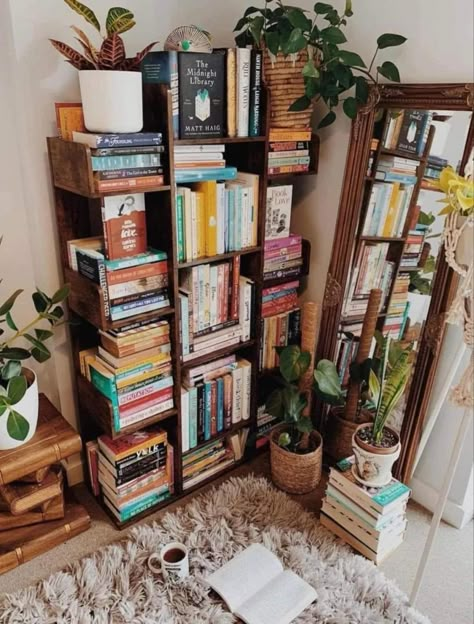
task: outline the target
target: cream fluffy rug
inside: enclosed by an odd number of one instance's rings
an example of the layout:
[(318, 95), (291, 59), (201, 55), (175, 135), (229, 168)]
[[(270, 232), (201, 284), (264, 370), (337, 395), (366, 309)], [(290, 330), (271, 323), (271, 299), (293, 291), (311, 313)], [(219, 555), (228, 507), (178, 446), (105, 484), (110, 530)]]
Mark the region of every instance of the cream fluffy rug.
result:
[[(319, 525), (313, 514), (308, 513), (286, 495), (274, 489), (265, 478), (233, 478), (173, 513), (167, 514), (159, 524), (139, 526), (133, 529), (128, 540), (108, 547), (76, 563), (35, 586), (7, 596), (0, 600), (0, 623), (5, 624), (97, 624), (230, 624), (236, 621), (216, 595), (209, 592), (205, 580), (206, 576), (253, 542), (261, 542), (278, 556), (284, 565), (300, 575), (316, 589), (319, 598), (294, 622), (301, 624), (374, 624), (385, 623), (408, 624), (429, 624), (429, 620), (407, 606), (407, 598), (374, 565), (350, 550)], [(173, 539), (185, 542), (191, 551), (191, 577), (180, 583), (165, 582), (149, 573), (146, 563), (148, 555)]]

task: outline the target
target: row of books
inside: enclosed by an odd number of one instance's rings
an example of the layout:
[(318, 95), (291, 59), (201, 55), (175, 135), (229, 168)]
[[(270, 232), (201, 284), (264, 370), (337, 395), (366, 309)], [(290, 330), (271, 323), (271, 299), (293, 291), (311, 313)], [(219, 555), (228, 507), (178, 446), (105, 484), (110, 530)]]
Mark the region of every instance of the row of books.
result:
[(433, 117), (433, 112), (424, 110), (410, 110), (390, 110), (388, 113), (390, 117), (386, 125), (383, 140), (383, 144), (386, 149), (403, 151), (420, 156), (424, 153)]
[(429, 155), (421, 184), (421, 188), (439, 191), (439, 181), (442, 170), (449, 164), (447, 159)]
[(272, 287), (264, 288), (262, 292), (262, 317), (265, 318), (288, 312), (296, 308), (298, 304), (298, 297), (297, 290), (299, 287), (299, 280), (294, 280), (294, 281)]
[(389, 335), (393, 338), (400, 339), (403, 335), (407, 321), (410, 307), (408, 300), (408, 291), (410, 280), (410, 274), (401, 272), (397, 276), (394, 283), (393, 289), (384, 324), (383, 331), (384, 335)]
[(265, 404), (258, 406), (257, 413), (256, 448), (259, 449), (268, 444), (271, 433), (274, 428), (279, 425), (281, 421), (270, 414), (266, 410)]
[(417, 162), (410, 159), (397, 156), (386, 156), (382, 155), (378, 161), (375, 176), (376, 180), (384, 180), (388, 182), (399, 182), (403, 184), (415, 184), (417, 180), (417, 172), (418, 166)]
[(373, 176), (374, 165), (377, 152), (380, 142), (376, 137), (371, 139), (370, 147), (369, 156), (366, 175), (369, 177)]
[(223, 358), (209, 364), (206, 371), (202, 376), (202, 380), (183, 387), (181, 391), (181, 412), (182, 446), (183, 452), (187, 451), (225, 431), (229, 430), (234, 425), (250, 419), (251, 383), (252, 367), (250, 362), (242, 358), (238, 358), (234, 355), (227, 359), (228, 363), (223, 365)]
[(414, 230), (410, 230), (408, 233), (400, 263), (400, 269), (417, 267), (420, 260), (420, 257), (422, 252), (425, 239), (425, 232), (416, 229)]
[(92, 382), (95, 388), (111, 402), (113, 417), (114, 429), (117, 433), (126, 427), (173, 408), (173, 379), (171, 361), (170, 329), (167, 321), (161, 321), (126, 326), (120, 329), (105, 331), (99, 330), (101, 345), (80, 352), (80, 366), (82, 375)]
[(187, 262), (203, 257), (208, 257), (256, 246), (258, 241), (258, 215), (259, 177), (254, 174), (239, 172), (237, 178), (231, 182), (206, 181), (187, 187), (178, 187), (176, 200), (177, 222), (178, 262)]
[[(309, 171), (311, 158), (310, 157), (310, 152), (311, 130), (272, 129), (271, 134), (276, 139), (278, 136), (285, 137), (280, 140), (272, 140), (269, 145), (268, 162), (268, 171), (269, 175), (278, 175), (294, 173), (300, 173)], [(301, 139), (302, 135), (306, 138)]]
[(117, 134), (99, 134), (77, 131), (72, 131), (72, 138), (74, 142), (85, 144), (91, 148), (91, 165), (95, 188), (98, 192), (138, 190), (162, 186), (164, 182), (164, 164), (163, 159), (165, 150), (162, 144), (162, 134), (149, 132)]
[(389, 248), (389, 243), (373, 243), (362, 240), (356, 253), (352, 278), (345, 299), (345, 311), (344, 316), (356, 311), (358, 300), (367, 299), (372, 289), (377, 288), (384, 288), (386, 284), (390, 285), (390, 274), (393, 263), (387, 263), (386, 259)]
[(165, 84), (171, 87), (173, 126), (175, 138), (187, 139), (219, 137), (235, 137), (260, 136), (262, 117), (261, 89), (262, 85), (262, 52), (245, 48), (217, 49), (212, 53), (165, 51), (151, 52), (144, 58), (141, 68), (146, 93), (151, 84)]
[(270, 317), (262, 318), (261, 323), (262, 324), (261, 333), (262, 338), (260, 343), (259, 366), (259, 370), (272, 369), (278, 366), (279, 359), (275, 347), (280, 346), (285, 346), (293, 344), (299, 344), (301, 336), (301, 310), (297, 308), (290, 311)]
[(173, 491), (173, 461), (174, 457), (173, 447), (169, 444), (166, 431), (155, 427), (147, 430), (114, 439), (104, 435), (86, 445), (90, 479), (93, 491), (97, 496), (101, 493), (105, 504), (113, 515), (121, 522), (125, 522), (137, 515), (169, 498)]
[(265, 242), (264, 255), (264, 279), (267, 280), (286, 276), (291, 277), (300, 275), (303, 262), (302, 253), (302, 237), (293, 234), (287, 237), (275, 240), (269, 240)]
[(227, 444), (225, 440), (221, 439), (211, 442), (189, 453), (183, 457), (183, 490), (186, 490), (230, 467), (234, 464), (236, 460), (234, 452), (231, 446)]
[(336, 350), (336, 365), (342, 387), (346, 387), (349, 381), (350, 370), (350, 366), (356, 357), (359, 343), (355, 334), (347, 331), (344, 331), (339, 334)]
[(321, 511), (320, 520), (321, 524), (330, 530), (360, 553), (377, 564), (382, 563), (403, 541), (407, 525), (406, 508), (411, 489), (394, 478), (387, 486), (379, 488), (371, 488), (361, 485), (354, 476), (355, 461), (353, 456), (339, 462), (330, 469), (329, 479)]
[(406, 186), (400, 182), (385, 183), (375, 182), (372, 187), (362, 231), (362, 235), (367, 236), (394, 237), (402, 237), (406, 220), (409, 211), (411, 199), (413, 191), (413, 185)]

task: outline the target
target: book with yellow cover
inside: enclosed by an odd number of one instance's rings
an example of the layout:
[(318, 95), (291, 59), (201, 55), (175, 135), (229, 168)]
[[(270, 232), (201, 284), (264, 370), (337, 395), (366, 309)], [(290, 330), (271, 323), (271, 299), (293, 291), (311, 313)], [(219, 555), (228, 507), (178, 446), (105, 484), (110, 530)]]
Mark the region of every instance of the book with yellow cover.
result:
[(270, 128), (269, 142), (290, 141), (311, 141), (311, 128), (298, 129), (288, 128)]
[(397, 214), (398, 205), (399, 203), (398, 201), (400, 189), (400, 183), (397, 182), (393, 183), (393, 188), (391, 196), (387, 215), (386, 217), (381, 235), (385, 237), (391, 236), (391, 235)]
[(205, 256), (212, 256), (217, 255), (217, 182), (213, 180), (209, 181), (200, 182), (195, 185), (195, 189), (203, 193), (204, 199), (205, 227)]
[(73, 131), (77, 131), (81, 132), (85, 131), (82, 103), (55, 103), (57, 127), (60, 138), (64, 140), (73, 141)]

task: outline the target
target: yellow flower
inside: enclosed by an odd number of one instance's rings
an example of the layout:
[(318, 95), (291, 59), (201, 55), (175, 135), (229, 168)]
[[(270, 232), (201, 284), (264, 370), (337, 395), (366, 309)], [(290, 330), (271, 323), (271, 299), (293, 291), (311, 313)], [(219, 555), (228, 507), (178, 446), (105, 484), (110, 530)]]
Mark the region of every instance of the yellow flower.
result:
[(446, 193), (446, 197), (442, 199), (447, 205), (439, 214), (448, 214), (452, 212), (457, 212), (466, 216), (470, 214), (474, 211), (474, 181), (463, 177), (455, 173), (452, 167), (447, 167), (440, 173), (439, 185), (441, 189)]

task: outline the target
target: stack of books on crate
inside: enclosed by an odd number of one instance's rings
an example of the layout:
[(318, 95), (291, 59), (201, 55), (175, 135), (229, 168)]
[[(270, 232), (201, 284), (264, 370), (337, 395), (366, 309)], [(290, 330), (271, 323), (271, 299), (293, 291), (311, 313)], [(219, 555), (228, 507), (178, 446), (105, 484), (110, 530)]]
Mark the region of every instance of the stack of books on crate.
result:
[(237, 167), (227, 166), (224, 157), (225, 145), (221, 144), (217, 145), (211, 145), (195, 145), (175, 146), (174, 152), (175, 168), (175, 179), (176, 183), (187, 183), (210, 180), (232, 180), (236, 178), (237, 174)]
[(183, 387), (181, 393), (181, 410), (182, 444), (183, 453), (191, 449), (242, 422), (250, 420), (252, 365), (247, 360), (231, 355), (196, 367), (186, 369), (183, 379)]
[(262, 116), (261, 90), (262, 86), (262, 51), (243, 48), (215, 49), (213, 53), (164, 51), (148, 53), (141, 65), (145, 97), (154, 84), (170, 84), (172, 99), (173, 129), (175, 138), (185, 139), (222, 137), (226, 134), (230, 137), (255, 137), (260, 135)]
[(189, 262), (202, 257), (208, 257), (257, 246), (258, 220), (259, 180), (258, 175), (238, 172), (236, 179), (231, 182), (204, 181), (188, 187), (178, 186), (176, 199), (177, 223), (177, 246), (179, 262)]
[(429, 155), (421, 184), (421, 188), (426, 189), (440, 191), (439, 182), (441, 171), (449, 165), (448, 160), (437, 156)]
[(378, 162), (375, 177), (378, 180), (383, 180), (387, 182), (398, 182), (402, 184), (411, 185), (415, 184), (417, 180), (417, 170), (418, 166), (417, 162), (407, 158), (395, 156), (381, 156)]
[(294, 344), (299, 344), (301, 336), (301, 314), (300, 309), (296, 308), (288, 312), (266, 318), (262, 318), (262, 337), (260, 345), (259, 364), (260, 370), (272, 369), (278, 366), (279, 360), (275, 347), (281, 347)]
[(188, 362), (202, 355), (206, 355), (218, 349), (223, 349), (249, 340), (251, 336), (252, 311), (254, 298), (254, 281), (240, 275), (240, 256), (236, 256), (230, 260), (200, 265), (180, 271), (179, 303), (180, 307), (180, 333), (183, 362)]
[(171, 361), (170, 329), (167, 320), (142, 324), (138, 323), (115, 330), (99, 331), (101, 343), (99, 347), (85, 350), (80, 353), (81, 372), (94, 386), (102, 394), (110, 400), (113, 416), (114, 430), (118, 432), (127, 427), (173, 408), (173, 379)]
[(389, 111), (390, 119), (386, 126), (383, 141), (384, 148), (392, 150), (402, 151), (419, 156), (424, 152), (430, 129), (433, 116), (433, 112), (424, 110), (407, 110), (397, 111)]
[[(302, 237), (294, 234), (276, 239), (272, 238), (266, 239), (264, 249), (264, 280), (269, 281), (275, 279), (289, 278), (301, 275), (303, 259), (302, 256)], [(282, 215), (281, 221), (284, 220)]]
[(168, 443), (166, 431), (156, 428), (151, 428), (146, 431), (141, 431), (114, 439), (102, 434), (96, 441), (88, 442), (86, 446), (91, 485), (95, 496), (101, 493), (105, 504), (118, 521), (126, 522), (135, 516), (169, 498), (173, 490), (173, 447)]
[(236, 460), (232, 447), (226, 443), (225, 439), (218, 439), (187, 454), (183, 458), (183, 490), (189, 489), (195, 486), (199, 483), (219, 473), (234, 464)]
[(407, 273), (399, 273), (396, 278), (393, 289), (383, 328), (383, 335), (389, 335), (396, 339), (400, 339), (403, 335), (409, 312), (410, 305), (408, 301), (408, 290), (410, 282), (410, 275)]
[(375, 183), (372, 188), (367, 208), (362, 234), (364, 236), (393, 237), (401, 237), (403, 233), (405, 223), (409, 210), (413, 189), (413, 185), (405, 186), (400, 182), (394, 182), (392, 183)]
[(372, 138), (370, 146), (369, 158), (368, 163), (366, 176), (371, 177), (373, 174), (373, 168), (377, 151), (380, 143), (378, 139), (374, 138)]
[(73, 131), (72, 135), (73, 141), (87, 145), (91, 148), (91, 163), (95, 187), (98, 192), (141, 190), (162, 186), (164, 182), (164, 171), (163, 162), (164, 148), (162, 144), (162, 134), (148, 132), (124, 134), (97, 134)]
[(379, 488), (369, 488), (358, 483), (354, 476), (354, 456), (341, 461), (331, 469), (325, 499), (324, 497), (320, 518), (321, 524), (327, 528), (364, 556), (378, 564), (382, 563), (403, 541), (407, 524), (406, 507), (411, 490), (402, 483), (394, 479), (386, 486)]
[(294, 310), (298, 305), (298, 297), (297, 290), (300, 284), (298, 280), (272, 287), (264, 288), (262, 292), (262, 317), (266, 318)]
[(297, 173), (308, 172), (310, 167), (310, 153), (311, 129), (273, 128), (270, 131), (270, 142), (268, 160), (268, 171), (269, 175), (279, 175)]

